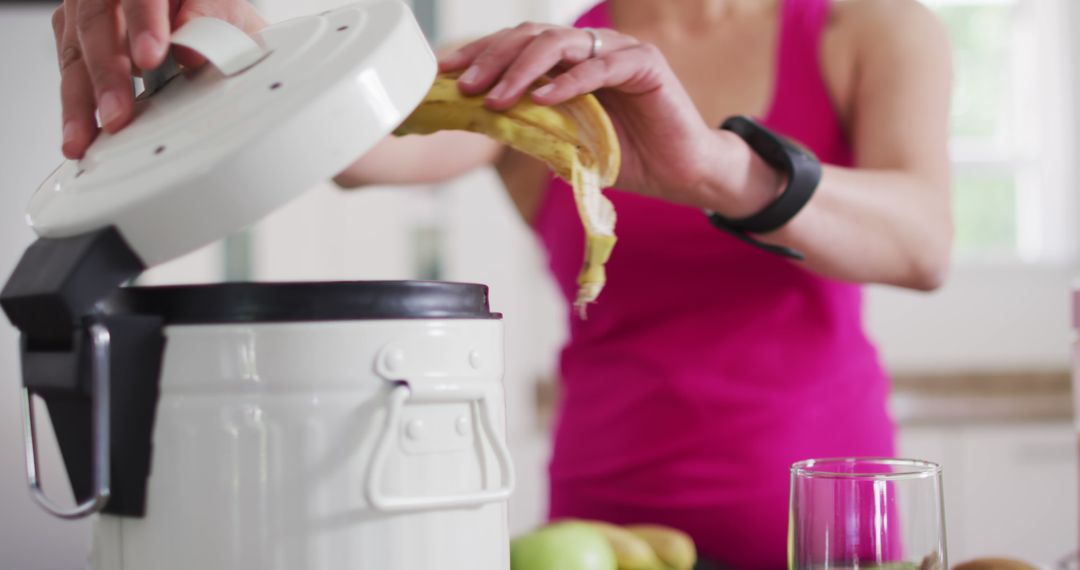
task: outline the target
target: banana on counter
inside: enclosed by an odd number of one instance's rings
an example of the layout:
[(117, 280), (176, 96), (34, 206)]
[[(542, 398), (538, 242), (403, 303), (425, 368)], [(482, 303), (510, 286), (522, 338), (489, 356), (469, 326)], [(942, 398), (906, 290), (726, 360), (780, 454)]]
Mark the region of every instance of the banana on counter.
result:
[(573, 185), (575, 202), (586, 234), (584, 263), (578, 278), (578, 291), (574, 305), (583, 317), (586, 306), (597, 299), (606, 281), (604, 266), (610, 256), (616, 241), (614, 230), (616, 218), (614, 207), (601, 190), (614, 184), (619, 171), (621, 157), (618, 139), (610, 118), (593, 95), (584, 95), (558, 105), (544, 106), (533, 103), (527, 95), (506, 111), (493, 111), (485, 107), (483, 96), (464, 96), (457, 87), (457, 72), (439, 75), (425, 99), (395, 132), (399, 136), (411, 134), (429, 134), (442, 130), (462, 130), (484, 134), (518, 151), (543, 161), (557, 175)]
[(610, 544), (615, 554), (619, 570), (663, 570), (667, 568), (652, 546), (641, 537), (623, 527), (601, 521), (583, 520), (582, 522), (595, 528), (601, 532)]
[(689, 535), (676, 529), (660, 525), (631, 525), (624, 528), (641, 539), (651, 547), (667, 568), (674, 570), (691, 570), (697, 562), (697, 554), (695, 544)]
[(622, 526), (596, 520), (564, 519), (541, 527), (529, 533), (516, 537), (511, 544), (511, 570), (692, 570), (697, 562), (697, 552), (693, 540), (683, 531), (660, 525), (632, 525)]

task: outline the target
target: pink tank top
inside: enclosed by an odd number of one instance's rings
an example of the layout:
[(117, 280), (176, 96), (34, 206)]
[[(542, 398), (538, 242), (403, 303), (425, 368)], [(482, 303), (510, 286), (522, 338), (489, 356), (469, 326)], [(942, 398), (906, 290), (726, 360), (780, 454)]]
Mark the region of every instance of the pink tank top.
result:
[[(570, 315), (570, 337), (560, 356), (561, 399), (550, 466), (550, 518), (587, 517), (622, 523), (661, 523), (684, 529), (694, 537), (703, 555), (733, 568), (785, 568), (789, 471), (792, 462), (813, 457), (893, 455), (894, 428), (886, 409), (888, 382), (861, 324), (861, 288), (819, 276), (791, 262), (750, 247), (711, 227), (700, 210), (612, 189), (607, 192), (617, 210), (619, 240), (608, 266), (608, 285), (584, 321)], [(764, 122), (774, 130), (805, 144), (827, 163), (851, 166), (852, 151), (830, 100), (819, 66), (819, 43), (828, 16), (829, 0), (783, 0), (775, 93)], [(573, 299), (583, 254), (583, 235), (568, 185), (553, 178), (535, 220), (535, 228), (548, 253), (549, 265), (568, 301)], [(578, 19), (577, 27), (611, 27), (607, 4), (600, 4)]]

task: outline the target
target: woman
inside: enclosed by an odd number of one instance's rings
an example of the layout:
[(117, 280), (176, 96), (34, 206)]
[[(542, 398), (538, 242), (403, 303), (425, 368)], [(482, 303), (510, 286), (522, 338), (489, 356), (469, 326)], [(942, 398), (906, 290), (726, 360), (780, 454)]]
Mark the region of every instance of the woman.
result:
[[(573, 28), (528, 23), (481, 39), (441, 58), (442, 70), (464, 70), (458, 85), (466, 93), (486, 93), (489, 107), (504, 109), (523, 96), (548, 105), (594, 90), (618, 126), (624, 161), (617, 188), (607, 192), (618, 212), (620, 242), (608, 267), (609, 283), (586, 320), (571, 319), (571, 336), (561, 355), (562, 401), (551, 464), (551, 516), (669, 524), (691, 533), (705, 557), (732, 568), (784, 568), (789, 465), (794, 461), (819, 456), (892, 455), (894, 430), (886, 410), (887, 380), (861, 324), (861, 283), (883, 283), (925, 291), (939, 286), (947, 267), (951, 233), (946, 145), (950, 71), (946, 38), (928, 10), (912, 0), (611, 0), (586, 12)], [(569, 189), (539, 164), (486, 139), (463, 133), (441, 134), (386, 141), (336, 178), (342, 186), (443, 180), (483, 164), (495, 164), (512, 197), (547, 249), (552, 271), (570, 302), (583, 239)], [(78, 157), (94, 135), (91, 111), (98, 106), (107, 130), (117, 130), (131, 118), (130, 102), (117, 86), (132, 62), (148, 69), (164, 55), (170, 14), (162, 0), (126, 0), (123, 5), (131, 52), (99, 13), (109, 0), (68, 0), (55, 26), (64, 74), (65, 154)], [(789, 183), (787, 172), (771, 167), (739, 136), (716, 125), (742, 113), (812, 150), (826, 164), (816, 194), (783, 226), (755, 239), (801, 251), (806, 261), (796, 262), (774, 255), (710, 226), (703, 208), (734, 220), (753, 215), (775, 201)], [(207, 13), (253, 28), (259, 20), (242, 2), (190, 1), (181, 5), (176, 20)], [(551, 85), (531, 91), (535, 78), (554, 73)]]

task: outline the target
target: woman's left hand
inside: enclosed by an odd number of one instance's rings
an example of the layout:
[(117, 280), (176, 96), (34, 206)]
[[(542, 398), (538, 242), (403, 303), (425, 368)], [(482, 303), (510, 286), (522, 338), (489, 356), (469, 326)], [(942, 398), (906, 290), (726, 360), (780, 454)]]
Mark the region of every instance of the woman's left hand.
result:
[[(731, 146), (717, 143), (731, 142), (720, 132), (708, 126), (658, 48), (607, 28), (596, 30), (601, 39), (599, 53), (593, 53), (594, 39), (590, 32), (583, 29), (528, 23), (481, 38), (440, 59), (440, 71), (465, 70), (459, 80), (459, 89), (470, 95), (487, 92), (486, 104), (493, 109), (504, 110), (526, 95), (539, 104), (554, 105), (593, 91), (614, 121), (622, 147), (622, 165), (617, 185), (624, 189), (684, 204), (709, 207), (730, 216), (750, 215), (768, 203), (772, 196), (737, 196), (732, 192), (716, 191), (715, 175)], [(553, 78), (550, 83), (531, 91), (535, 81), (545, 74)]]

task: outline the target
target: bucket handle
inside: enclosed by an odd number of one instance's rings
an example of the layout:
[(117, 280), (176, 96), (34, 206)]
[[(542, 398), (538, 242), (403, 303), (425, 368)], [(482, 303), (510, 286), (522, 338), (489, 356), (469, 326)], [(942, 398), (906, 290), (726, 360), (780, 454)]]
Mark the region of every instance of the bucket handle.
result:
[[(486, 393), (483, 389), (467, 389), (452, 385), (444, 385), (428, 394), (416, 391), (406, 382), (398, 381), (388, 395), (388, 408), (382, 433), (376, 446), (367, 477), (366, 498), (371, 506), (382, 512), (399, 512), (421, 510), (473, 507), (508, 499), (515, 485), (515, 477), (508, 448), (496, 431)], [(480, 423), (492, 446), (499, 466), (501, 478), (500, 486), (495, 489), (463, 494), (416, 497), (389, 497), (380, 490), (385, 465), (403, 408), (408, 401), (432, 403), (478, 402)]]
[(71, 520), (83, 518), (101, 511), (105, 506), (110, 496), (110, 349), (111, 339), (108, 329), (99, 322), (90, 326), (90, 337), (92, 345), (92, 390), (91, 394), (92, 404), (92, 452), (94, 492), (90, 498), (70, 509), (60, 508), (48, 498), (42, 487), (39, 472), (38, 450), (32, 394), (27, 386), (22, 389), (22, 412), (26, 474), (32, 497), (42, 508), (58, 518)]

